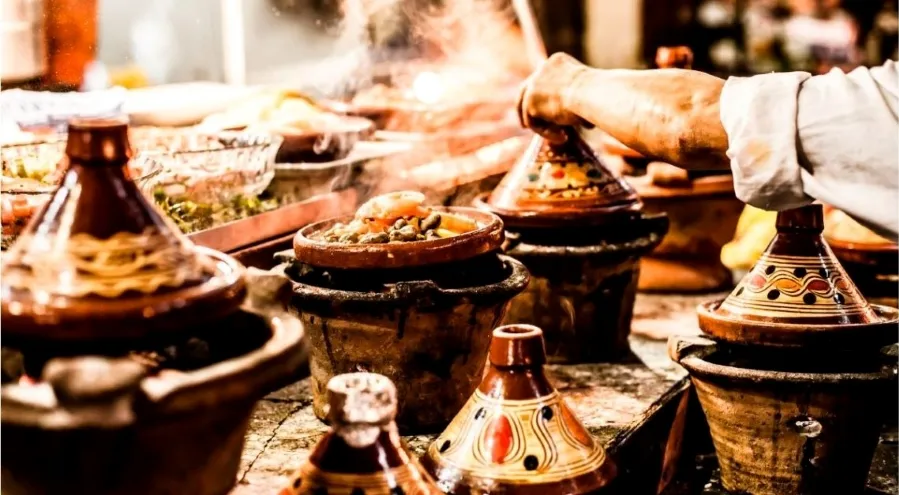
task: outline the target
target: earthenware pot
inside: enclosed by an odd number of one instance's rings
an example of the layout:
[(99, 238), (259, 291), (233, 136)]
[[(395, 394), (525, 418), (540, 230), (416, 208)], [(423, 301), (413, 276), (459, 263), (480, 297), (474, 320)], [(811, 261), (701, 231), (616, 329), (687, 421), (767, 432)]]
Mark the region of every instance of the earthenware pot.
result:
[(547, 232), (536, 230), (507, 233), (506, 253), (524, 263), (531, 275), (531, 281), (526, 290), (513, 299), (506, 321), (510, 323), (534, 323), (543, 329), (549, 363), (582, 363), (605, 362), (627, 356), (630, 350), (628, 342), (639, 275), (641, 271), (641, 257), (658, 245), (667, 230), (667, 220), (664, 215), (640, 217), (617, 229), (569, 230), (559, 229)]
[(698, 312), (700, 329), (706, 334), (723, 341), (753, 345), (834, 348), (875, 348), (897, 342), (896, 326), (899, 321), (899, 310), (869, 304), (855, 286), (823, 238), (823, 213), (820, 204), (779, 212), (776, 221), (777, 233), (757, 263), (726, 299), (699, 305)]
[(643, 177), (630, 179), (644, 203), (644, 212), (651, 214), (668, 214), (670, 228), (659, 246), (642, 260), (639, 287), (640, 291), (661, 292), (697, 292), (710, 291), (732, 286), (732, 273), (720, 261), (722, 247), (733, 239), (744, 204), (734, 196), (732, 178), (728, 176), (714, 176), (692, 179), (688, 184), (675, 186), (663, 186), (646, 183)]
[(141, 192), (127, 171), (131, 153), (126, 120), (74, 120), (69, 124), (66, 151), (68, 165), (58, 188), (2, 259), (2, 295), (0, 301), (6, 345), (68, 348), (72, 346), (92, 347), (120, 345), (126, 347), (137, 341), (182, 335), (195, 331), (198, 323), (236, 311), (246, 295), (242, 266), (221, 253), (195, 247)]
[(360, 493), (376, 495), (412, 494), (419, 495), (442, 495), (432, 479), (403, 446), (395, 422), (397, 402), (395, 386), (384, 376), (371, 373), (351, 373), (337, 376), (329, 381), (327, 387), (331, 430), (319, 441), (311, 455), (280, 493), (286, 495), (329, 493)]
[(858, 243), (828, 238), (827, 240), (835, 255), (866, 299), (870, 302), (893, 307), (899, 307), (899, 260), (899, 247), (895, 244), (878, 244)]
[(605, 486), (615, 477), (616, 469), (600, 444), (593, 439), (543, 373), (546, 358), (541, 329), (530, 325), (508, 325), (494, 329), (487, 366), (483, 379), (471, 398), (444, 432), (430, 445), (422, 463), (434, 476), (440, 489), (450, 494), (489, 493), (522, 494), (572, 494), (591, 493)]
[(403, 433), (440, 430), (462, 406), (480, 379), (491, 331), (502, 319), (511, 299), (526, 287), (529, 276), (523, 264), (506, 256), (487, 253), (471, 259), (454, 262), (397, 269), (326, 269), (298, 264), (282, 266), (275, 270), (285, 270), (293, 282), (292, 306), (301, 315), (311, 347), (310, 363), (314, 411), (321, 420), (326, 418), (325, 386), (335, 375), (362, 370), (384, 375), (397, 384), (399, 405), (398, 425)]
[(879, 356), (876, 349), (864, 353), (823, 356), (819, 353), (767, 350), (763, 353), (725, 347), (704, 339), (672, 337), (669, 342), (669, 356), (687, 369), (708, 422), (721, 470), (721, 482), (727, 490), (755, 495), (793, 495), (862, 494), (883, 421), (888, 414), (895, 411), (897, 366), (895, 357)]
[(0, 391), (2, 399), (2, 429), (4, 445), (10, 455), (1, 457), (3, 493), (14, 495), (34, 495), (68, 493), (149, 495), (170, 494), (224, 495), (230, 491), (236, 480), (248, 424), (255, 402), (265, 394), (298, 378), (298, 373), (305, 360), (302, 325), (299, 320), (285, 313), (280, 298), (290, 293), (287, 281), (265, 273), (261, 278), (251, 278), (251, 294), (241, 311), (221, 320), (208, 320), (207, 332), (197, 328), (197, 335), (208, 344), (209, 364), (194, 369), (164, 370), (150, 377), (145, 366), (129, 358), (76, 357), (51, 360), (43, 369), (42, 380), (36, 384), (5, 384)]

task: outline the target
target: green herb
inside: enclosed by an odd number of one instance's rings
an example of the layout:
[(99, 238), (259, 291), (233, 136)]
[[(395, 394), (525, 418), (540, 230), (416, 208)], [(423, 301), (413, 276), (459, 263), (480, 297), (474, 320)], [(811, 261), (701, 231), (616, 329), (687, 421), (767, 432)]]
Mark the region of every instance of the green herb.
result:
[(266, 199), (255, 197), (235, 196), (222, 203), (197, 203), (181, 198), (173, 198), (166, 195), (163, 191), (158, 189), (154, 193), (154, 198), (157, 204), (175, 223), (184, 233), (191, 233), (207, 229), (233, 221), (238, 220), (276, 209), (279, 205), (278, 199)]

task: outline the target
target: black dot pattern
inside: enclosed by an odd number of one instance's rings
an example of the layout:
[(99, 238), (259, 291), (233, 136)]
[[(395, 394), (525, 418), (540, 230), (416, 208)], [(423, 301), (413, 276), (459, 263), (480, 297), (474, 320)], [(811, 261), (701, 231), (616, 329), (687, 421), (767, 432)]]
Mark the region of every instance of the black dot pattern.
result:
[(836, 303), (841, 305), (845, 303), (845, 299), (843, 295), (838, 293), (834, 295), (834, 300)]
[(822, 267), (818, 271), (819, 275), (823, 278), (828, 278), (828, 273), (827, 269)]
[(741, 287), (736, 291), (736, 294), (734, 294), (738, 297), (742, 295), (745, 288)]
[(807, 272), (806, 268), (799, 267), (794, 269), (794, 275), (798, 278), (802, 278), (806, 276)]
[(484, 408), (482, 407), (483, 408), (479, 408), (475, 415), (475, 420), (479, 420), (485, 417), (486, 416), (486, 412)]
[(298, 489), (302, 486), (302, 478), (296, 478), (293, 483), (293, 488)]
[(767, 294), (767, 298), (770, 300), (775, 300), (779, 298), (780, 294), (779, 290), (774, 289), (774, 290), (769, 291)]
[(803, 302), (810, 305), (815, 304), (816, 300), (817, 299), (815, 295), (811, 293), (806, 293), (803, 297)]
[(445, 440), (440, 447), (439, 451), (442, 453), (449, 449), (449, 448), (451, 444), (449, 440)]
[(768, 276), (769, 275), (773, 274), (775, 270), (775, 266), (774, 265), (770, 265), (766, 267), (765, 272)]
[(542, 418), (546, 421), (548, 421), (552, 419), (554, 415), (552, 408), (548, 406), (545, 406), (541, 408), (541, 414)]
[(524, 466), (526, 470), (531, 471), (536, 470), (539, 464), (539, 461), (536, 456), (532, 455), (527, 455), (524, 460)]

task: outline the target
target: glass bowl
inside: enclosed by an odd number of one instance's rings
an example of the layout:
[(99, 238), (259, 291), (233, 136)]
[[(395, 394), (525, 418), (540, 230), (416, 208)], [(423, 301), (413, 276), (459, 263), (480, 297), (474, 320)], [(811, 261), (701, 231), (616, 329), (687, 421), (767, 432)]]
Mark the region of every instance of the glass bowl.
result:
[(208, 203), (228, 201), (238, 196), (256, 197), (266, 189), (274, 177), (275, 156), (284, 139), (279, 136), (266, 133), (232, 132), (202, 133), (180, 130), (135, 128), (132, 132), (132, 145), (138, 154), (132, 161), (140, 166), (144, 160), (160, 161), (164, 170), (152, 180), (154, 192), (170, 197), (189, 200), (200, 203)]

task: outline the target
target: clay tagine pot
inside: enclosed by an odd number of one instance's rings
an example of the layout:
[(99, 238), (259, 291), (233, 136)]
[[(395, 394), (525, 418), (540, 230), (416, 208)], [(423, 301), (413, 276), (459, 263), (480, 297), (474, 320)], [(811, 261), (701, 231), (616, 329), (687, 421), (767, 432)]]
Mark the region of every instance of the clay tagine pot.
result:
[[(2, 456), (2, 483), (4, 495), (47, 495), (65, 493), (88, 493), (96, 495), (150, 495), (184, 493), (199, 495), (221, 495), (229, 492), (235, 483), (251, 415), (258, 399), (298, 378), (305, 359), (302, 324), (282, 308), (291, 288), (285, 278), (251, 270), (248, 276), (250, 291), (240, 310), (225, 317), (206, 320), (189, 340), (174, 340), (165, 345), (175, 355), (174, 362), (157, 372), (133, 357), (78, 356), (52, 359), (27, 381), (13, 375), (0, 389), (3, 444), (13, 454)], [(28, 353), (4, 347), (4, 371), (11, 362), (30, 359)], [(166, 354), (160, 347), (154, 355)]]
[(641, 258), (661, 242), (669, 225), (664, 214), (648, 215), (642, 211), (642, 204), (631, 187), (610, 172), (573, 129), (564, 144), (552, 144), (536, 136), (527, 151), (489, 196), (476, 201), (477, 207), (497, 214), (503, 219), (507, 230), (506, 253), (525, 263), (533, 279), (525, 292), (513, 300), (507, 322), (535, 323), (544, 329), (550, 362), (599, 362), (621, 358), (629, 352), (628, 341)]
[(440, 431), (458, 411), (481, 379), (491, 329), (501, 322), (511, 299), (525, 288), (530, 277), (521, 262), (496, 253), (503, 240), (502, 223), (496, 216), (470, 208), (431, 208), (435, 214), (448, 213), (466, 217), (478, 223), (474, 230), (449, 238), (375, 244), (325, 242), (318, 237), (344, 218), (317, 223), (300, 230), (295, 238), (293, 258), (280, 267), (293, 282), (292, 307), (301, 315), (311, 346), (311, 368), (314, 413), (322, 420), (327, 418), (325, 385), (336, 375), (362, 370), (387, 376), (398, 388), (399, 415), (396, 420), (402, 433)]
[(69, 124), (66, 154), (69, 162), (59, 186), (2, 259), (2, 315), (5, 343), (28, 347), (33, 344), (76, 352), (86, 347), (130, 345), (138, 341), (165, 338), (195, 330), (203, 321), (236, 312), (245, 295), (242, 266), (228, 256), (192, 244), (145, 198), (129, 175), (127, 165), (131, 156), (127, 122), (116, 120), (75, 120)]
[(541, 329), (530, 325), (508, 325), (494, 329), (487, 367), (483, 379), (475, 392), (446, 430), (431, 444), (422, 463), (434, 476), (440, 489), (450, 494), (496, 493), (513, 494), (574, 494), (591, 493), (607, 485), (616, 475), (615, 465), (607, 456), (604, 449), (588, 432), (545, 376), (543, 370), (546, 357)]
[[(721, 248), (733, 239), (744, 204), (734, 196), (733, 181), (729, 171), (716, 174), (702, 174), (690, 173), (667, 163), (650, 161), (620, 145), (604, 147), (607, 153), (621, 156), (633, 170), (643, 169), (643, 175), (628, 174), (627, 180), (635, 189), (644, 204), (644, 211), (648, 213), (667, 213), (670, 225), (668, 232), (661, 244), (642, 260), (638, 290), (653, 292), (705, 292), (730, 287), (733, 282), (731, 271), (720, 262)], [(694, 55), (687, 46), (659, 47), (655, 61), (659, 68), (675, 68), (690, 69)]]
[(870, 466), (884, 420), (895, 416), (897, 363), (895, 356), (880, 355), (875, 347), (871, 352), (839, 355), (766, 349), (764, 353), (741, 347), (728, 346), (697, 337), (672, 337), (669, 343), (669, 356), (687, 369), (708, 423), (720, 466), (722, 484), (726, 490), (755, 495), (856, 495), (864, 492)]
[(370, 373), (352, 373), (337, 376), (328, 381), (329, 416), (332, 429), (317, 445), (310, 456), (279, 495), (320, 494), (318, 493), (438, 495), (442, 494), (431, 478), (403, 446), (394, 420), (397, 409), (396, 387), (385, 376)]
[(869, 304), (855, 286), (822, 236), (823, 228), (823, 213), (821, 205), (810, 205), (800, 208), (779, 212), (776, 221), (777, 233), (756, 264), (726, 299), (702, 304), (698, 309), (700, 330), (713, 338), (734, 343), (769, 346), (852, 348), (877, 347), (895, 343), (899, 309)]
[(825, 213), (825, 225), (824, 236), (837, 258), (868, 301), (893, 307), (899, 307), (899, 246), (865, 228), (841, 211), (832, 209)]

